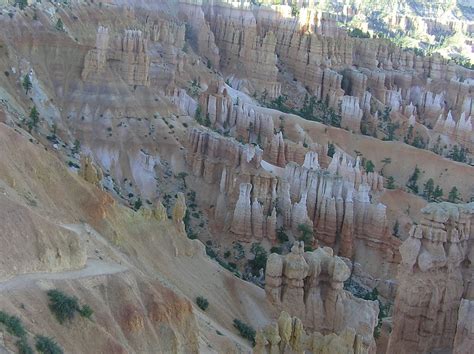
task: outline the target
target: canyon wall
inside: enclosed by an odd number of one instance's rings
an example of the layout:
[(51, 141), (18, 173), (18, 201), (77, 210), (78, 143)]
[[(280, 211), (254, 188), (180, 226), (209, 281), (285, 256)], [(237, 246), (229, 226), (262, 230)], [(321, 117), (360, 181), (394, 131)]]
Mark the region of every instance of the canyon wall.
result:
[[(393, 328), (388, 349), (389, 352), (426, 352), (452, 349), (459, 321), (458, 343), (466, 336), (463, 321), (464, 313), (469, 307), (462, 298), (472, 299), (472, 253), (474, 210), (474, 204), (457, 205), (448, 203), (433, 204), (423, 209), (423, 219), (420, 225), (413, 225), (409, 238), (399, 247), (402, 260), (399, 273), (399, 286), (394, 307)], [(462, 300), (463, 308), (459, 309)]]
[(313, 353), (335, 353), (360, 354), (369, 352), (363, 345), (362, 337), (349, 328), (342, 331), (339, 335), (334, 333), (324, 335), (318, 332), (313, 332), (307, 333), (300, 319), (296, 317), (291, 317), (286, 311), (282, 311), (277, 321), (257, 331), (256, 338), (256, 342), (253, 353), (257, 354), (298, 352), (304, 352), (309, 351)]
[[(289, 6), (253, 7), (247, 2), (238, 5), (227, 2), (202, 6), (206, 22), (213, 34), (220, 56), (220, 68), (234, 73), (230, 80), (235, 88), (242, 89), (251, 94), (257, 93), (272, 99), (281, 94), (277, 78), (277, 65), (283, 67), (314, 96), (336, 110), (342, 117), (341, 127), (360, 133), (361, 122), (373, 122), (377, 110), (382, 112), (386, 106), (390, 107), (392, 114), (399, 113), (405, 123), (412, 115), (405, 115), (406, 107), (413, 105), (417, 106), (417, 120), (428, 127), (433, 127), (441, 113), (444, 117), (452, 109), (454, 116), (455, 132), (451, 132), (450, 123), (437, 124), (438, 128), (427, 138), (435, 141), (437, 132), (449, 137), (450, 144), (458, 143), (472, 149), (474, 136), (471, 119), (473, 109), (474, 77), (473, 71), (456, 65), (438, 55), (422, 57), (409, 50), (405, 50), (383, 39), (368, 39), (351, 37), (336, 25), (336, 18), (310, 8), (301, 9), (298, 17), (288, 17)], [(201, 9), (199, 4), (188, 1), (183, 5), (188, 13), (192, 7)]]
[(343, 260), (333, 254), (332, 248), (319, 248), (311, 252), (303, 252), (304, 244), (297, 241), (292, 248), (290, 253), (284, 256), (272, 253), (267, 260), (265, 289), (269, 300), (277, 306), (291, 315), (299, 317), (306, 328), (327, 333), (340, 333), (349, 328), (355, 331), (361, 340), (360, 344), (368, 352), (375, 352), (375, 343), (373, 339), (373, 331), (377, 321), (378, 309), (377, 303), (356, 298), (351, 294), (343, 289), (343, 282), (349, 278), (350, 270)]

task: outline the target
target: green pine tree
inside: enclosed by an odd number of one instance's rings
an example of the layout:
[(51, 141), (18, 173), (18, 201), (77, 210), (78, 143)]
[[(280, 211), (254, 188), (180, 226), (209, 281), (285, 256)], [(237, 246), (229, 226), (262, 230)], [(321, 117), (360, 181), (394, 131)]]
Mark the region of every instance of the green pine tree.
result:
[(374, 163), (370, 160), (367, 160), (365, 164), (365, 169), (367, 173), (372, 172), (374, 172), (375, 167)]
[(432, 201), (433, 195), (435, 189), (434, 184), (434, 182), (432, 178), (431, 178), (424, 184), (423, 193), (424, 197), (429, 201)]
[(413, 193), (417, 194), (418, 192), (418, 187), (417, 183), (420, 172), (419, 168), (416, 165), (413, 173), (410, 177), (406, 185)]
[(55, 28), (59, 31), (64, 31), (64, 25), (60, 17), (57, 21), (57, 22), (55, 26)]
[(436, 201), (440, 201), (443, 195), (443, 189), (438, 186), (440, 185), (437, 185), (433, 193), (433, 200)]
[(387, 179), (387, 189), (395, 189), (394, 177), (393, 176), (389, 176)]
[(25, 94), (28, 95), (28, 93), (32, 88), (32, 83), (28, 73), (24, 77), (22, 84), (22, 85), (25, 90)]
[(460, 199), (459, 194), (457, 187), (453, 186), (448, 195), (448, 201), (452, 203), (455, 203)]
[(39, 122), (39, 113), (34, 105), (30, 112), (28, 124), (28, 129), (30, 133), (33, 129), (37, 128), (37, 126)]

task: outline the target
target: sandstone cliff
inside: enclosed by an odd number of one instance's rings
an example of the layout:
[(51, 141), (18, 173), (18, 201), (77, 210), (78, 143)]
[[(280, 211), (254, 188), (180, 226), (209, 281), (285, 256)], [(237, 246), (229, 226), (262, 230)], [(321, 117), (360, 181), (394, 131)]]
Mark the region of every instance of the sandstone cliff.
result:
[(473, 204), (455, 205), (447, 203), (440, 204), (430, 204), (422, 211), (424, 218), (420, 225), (413, 226), (408, 239), (401, 245), (400, 250), (402, 260), (399, 275), (399, 286), (395, 303), (393, 320), (394, 326), (390, 339), (388, 351), (401, 351), (428, 352), (433, 350), (446, 349), (451, 349), (456, 332), (458, 313), (462, 297), (466, 294), (471, 297), (472, 279), (472, 267), (465, 260), (472, 256), (472, 234)]

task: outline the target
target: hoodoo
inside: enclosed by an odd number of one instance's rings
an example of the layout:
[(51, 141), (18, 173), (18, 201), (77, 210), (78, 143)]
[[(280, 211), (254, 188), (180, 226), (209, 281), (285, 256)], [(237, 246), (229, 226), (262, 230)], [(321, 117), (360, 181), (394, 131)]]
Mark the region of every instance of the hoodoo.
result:
[(472, 50), (474, 8), (470, 1), (425, 1), (201, 0), (114, 0), (92, 1), (0, 0), (0, 353), (311, 353), (386, 354), (471, 353), (473, 348), (474, 284), (474, 58)]

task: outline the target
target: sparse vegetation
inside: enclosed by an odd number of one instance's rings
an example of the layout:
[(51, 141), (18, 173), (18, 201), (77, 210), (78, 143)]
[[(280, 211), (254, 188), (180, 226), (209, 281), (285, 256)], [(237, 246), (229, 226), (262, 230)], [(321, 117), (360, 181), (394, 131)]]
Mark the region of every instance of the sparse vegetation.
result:
[(387, 179), (386, 189), (387, 187), (387, 189), (391, 189), (391, 190), (396, 188), (395, 185), (394, 181), (394, 177), (393, 176), (389, 176)]
[(327, 125), (331, 125), (336, 127), (340, 127), (341, 120), (341, 116), (331, 107), (329, 107), (327, 100), (324, 103), (322, 100), (318, 100), (313, 96), (309, 97), (307, 93), (304, 99), (302, 108), (297, 112), (288, 112), (291, 113), (297, 114), (306, 119), (312, 121), (316, 121), (321, 122)]
[(413, 193), (418, 194), (418, 187), (417, 182), (419, 177), (420, 171), (418, 167), (419, 166), (415, 166), (415, 169), (413, 173), (410, 177), (406, 185)]
[(270, 249), (270, 253), (274, 253), (281, 254), (283, 253), (283, 250), (281, 246), (275, 246)]
[(28, 1), (26, 0), (16, 0), (15, 2), (15, 6), (18, 6), (20, 10), (21, 10), (25, 9), (28, 5)]
[(457, 187), (454, 186), (450, 191), (448, 194), (448, 201), (452, 203), (455, 203), (460, 200), (460, 196)]
[(20, 338), (25, 336), (27, 332), (26, 331), (21, 321), (18, 317), (10, 315), (2, 311), (0, 311), (0, 323), (4, 325), (6, 328), (7, 332), (15, 336)]
[(27, 336), (27, 332), (23, 325), (21, 321), (18, 317), (11, 315), (3, 311), (0, 311), (0, 324), (4, 325), (8, 333), (12, 335), (17, 337), (16, 345), (18, 349), (19, 354), (34, 354), (33, 350), (28, 343)]
[(142, 201), (140, 197), (134, 202), (133, 207), (133, 208), (136, 212), (137, 211), (142, 207)]
[(94, 312), (90, 306), (86, 304), (87, 305), (81, 306), (83, 307), (79, 310), (79, 314), (83, 317), (88, 319), (92, 319), (91, 318)]
[(34, 105), (30, 112), (29, 119), (27, 124), (29, 132), (33, 131), (32, 130), (37, 128), (39, 121), (39, 113), (36, 108)]
[(348, 29), (348, 34), (350, 37), (365, 38), (370, 38), (370, 34), (367, 32), (365, 32), (357, 28), (353, 28), (349, 30)]
[(18, 351), (19, 354), (34, 354), (34, 351), (27, 341), (26, 337), (23, 337), (17, 341), (16, 344)]
[(63, 354), (63, 351), (61, 347), (52, 339), (48, 337), (40, 335), (39, 335), (35, 337), (36, 346), (35, 344), (35, 346), (39, 353), (46, 354)]
[(199, 124), (203, 125), (202, 109), (200, 105), (199, 104), (195, 112), (195, 119)]
[(71, 149), (72, 154), (76, 154), (80, 152), (81, 146), (81, 144), (79, 140), (77, 139), (75, 139), (74, 144), (72, 150)]
[(427, 180), (428, 181), (424, 184), (423, 191), (423, 195), (427, 200), (431, 202), (438, 201), (440, 200), (443, 194), (443, 190), (437, 185), (435, 188), (434, 182), (432, 178), (431, 178)]
[(209, 305), (209, 303), (207, 299), (201, 296), (198, 296), (196, 299), (196, 303), (201, 310), (206, 311)]
[(186, 189), (187, 188), (186, 183), (186, 177), (189, 175), (185, 172), (180, 172), (179, 174), (178, 172), (177, 178), (181, 179), (183, 183), (184, 188)]
[(249, 340), (252, 344), (253, 345), (255, 345), (255, 340), (256, 332), (254, 328), (237, 319), (234, 319), (233, 324), (234, 326), (239, 332), (242, 337)]
[(50, 302), (49, 307), (59, 323), (63, 324), (68, 321), (72, 321), (75, 317), (77, 311), (82, 317), (90, 319), (93, 313), (92, 309), (88, 305), (80, 306), (77, 297), (70, 296), (57, 289), (48, 290), (47, 294)]
[(335, 145), (333, 143), (329, 143), (328, 145), (328, 149), (327, 154), (329, 157), (333, 157), (335, 152)]
[(374, 163), (370, 160), (366, 160), (365, 165), (365, 169), (367, 173), (374, 172), (375, 168), (375, 167)]
[(285, 232), (284, 228), (282, 227), (281, 227), (277, 229), (277, 238), (281, 244), (282, 243), (287, 242), (289, 240), (288, 236)]
[[(201, 88), (201, 87), (200, 83), (196, 80), (195, 79), (191, 81), (191, 85), (189, 89), (189, 94), (193, 97), (194, 97), (198, 96), (199, 92)], [(198, 107), (199, 109), (199, 106)]]
[(22, 85), (25, 90), (25, 94), (28, 95), (28, 93), (32, 88), (32, 83), (29, 74), (26, 74), (24, 77), (22, 84)]
[(389, 164), (391, 164), (392, 160), (391, 158), (387, 157), (388, 158), (384, 158), (381, 162), (383, 164), (380, 172), (382, 176), (384, 173), (384, 168)]
[(466, 163), (467, 161), (467, 159), (468, 149), (463, 147), (464, 146), (458, 147), (458, 145), (454, 145), (448, 156), (451, 159), (455, 161), (460, 162)]
[(299, 224), (297, 228), (297, 229), (300, 233), (300, 238), (299, 240), (304, 242), (305, 246), (305, 248), (312, 245), (314, 239), (313, 234), (313, 230), (311, 226), (306, 224)]
[(260, 270), (261, 269), (265, 270), (268, 256), (267, 253), (260, 243), (253, 243), (251, 247), (251, 253), (254, 254), (254, 259), (253, 259), (248, 262), (254, 275), (258, 275), (258, 274)]
[(64, 30), (64, 25), (60, 17), (57, 21), (55, 26), (56, 30), (63, 32), (64, 32), (65, 28)]
[(380, 331), (383, 321), (383, 319), (389, 316), (390, 307), (387, 303), (387, 305), (382, 304), (378, 297), (378, 292), (377, 288), (375, 288), (370, 292), (361, 297), (366, 300), (377, 301), (379, 308), (378, 321), (376, 326), (374, 329), (374, 338), (378, 338), (380, 335)]

